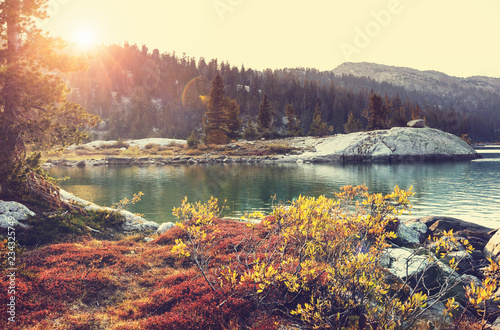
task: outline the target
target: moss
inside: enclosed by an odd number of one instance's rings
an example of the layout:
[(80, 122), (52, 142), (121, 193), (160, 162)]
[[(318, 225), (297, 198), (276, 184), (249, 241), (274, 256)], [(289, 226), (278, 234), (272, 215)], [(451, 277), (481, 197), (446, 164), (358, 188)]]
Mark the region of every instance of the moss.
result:
[(124, 221), (123, 217), (117, 214), (113, 215), (103, 212), (88, 212), (84, 214), (66, 211), (67, 212), (49, 213), (36, 213), (40, 215), (29, 218), (26, 224), (32, 227), (19, 236), (20, 244), (31, 247), (68, 241), (74, 241), (83, 236), (90, 236), (102, 239), (118, 239), (116, 234), (120, 232), (121, 225)]

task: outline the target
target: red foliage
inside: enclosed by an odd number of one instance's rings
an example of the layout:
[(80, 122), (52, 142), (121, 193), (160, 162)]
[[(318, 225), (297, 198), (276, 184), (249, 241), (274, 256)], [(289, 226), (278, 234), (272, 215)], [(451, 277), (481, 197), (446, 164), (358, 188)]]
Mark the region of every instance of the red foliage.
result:
[(213, 292), (203, 279), (199, 278), (194, 280), (185, 280), (167, 289), (161, 289), (152, 293), (150, 303), (140, 307), (145, 315), (154, 315), (141, 321), (141, 325), (145, 328), (152, 329), (226, 329), (231, 325), (235, 325), (248, 314), (248, 310), (251, 306), (248, 302), (240, 298), (234, 298), (230, 297), (230, 293), (218, 292)]
[(153, 244), (166, 245), (171, 245), (175, 244), (175, 239), (180, 239), (178, 238), (186, 239), (187, 237), (184, 231), (180, 227), (176, 226), (165, 232), (165, 233), (161, 235), (152, 242)]
[[(186, 238), (182, 229), (175, 227), (150, 243), (127, 241), (112, 242), (91, 240), (78, 243), (69, 243), (47, 246), (25, 253), (19, 257), (19, 269), (16, 275), (16, 307), (20, 312), (16, 317), (16, 327), (56, 328), (61, 326), (76, 329), (83, 329), (92, 326), (108, 328), (118, 323), (117, 328), (180, 329), (222, 329), (247, 327), (257, 322), (255, 329), (276, 329), (275, 325), (267, 316), (259, 315), (250, 301), (235, 292), (214, 292), (207, 284), (189, 258), (179, 258), (170, 251), (177, 238)], [(211, 270), (235, 262), (237, 253), (241, 253), (241, 243), (249, 235), (265, 236), (262, 226), (258, 225), (253, 229), (247, 227), (245, 223), (223, 220), (216, 220), (218, 232), (209, 231), (215, 247), (211, 251)], [(4, 305), (8, 300), (6, 277), (2, 276), (0, 280), (0, 304)], [(0, 313), (0, 324), (6, 324), (7, 313)], [(101, 316), (88, 321), (88, 315), (94, 315), (98, 310)]]

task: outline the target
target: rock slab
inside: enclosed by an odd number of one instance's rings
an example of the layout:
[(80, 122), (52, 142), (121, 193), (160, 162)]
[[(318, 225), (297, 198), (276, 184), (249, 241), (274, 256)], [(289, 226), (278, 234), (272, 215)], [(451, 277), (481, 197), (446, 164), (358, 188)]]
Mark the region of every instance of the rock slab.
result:
[(28, 216), (33, 216), (36, 214), (30, 210), (25, 206), (19, 203), (12, 201), (0, 201), (0, 228), (5, 228), (17, 226), (22, 227), (28, 227), (28, 226), (20, 222), (28, 219)]
[(396, 127), (388, 130), (383, 130), (345, 134), (341, 134), (316, 140), (313, 151), (306, 152), (298, 156), (289, 156), (286, 160), (290, 161), (331, 162), (340, 162), (344, 163), (355, 162), (389, 162), (422, 161), (469, 160), (481, 157), (472, 147), (456, 136), (439, 130), (426, 127), (418, 129), (407, 127)]

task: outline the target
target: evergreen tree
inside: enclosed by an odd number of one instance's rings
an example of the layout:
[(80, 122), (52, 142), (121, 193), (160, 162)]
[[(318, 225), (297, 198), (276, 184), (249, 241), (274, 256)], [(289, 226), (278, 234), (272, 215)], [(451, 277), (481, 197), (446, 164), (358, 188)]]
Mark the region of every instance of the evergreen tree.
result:
[(361, 126), (361, 121), (357, 118), (354, 117), (354, 113), (352, 112), (350, 112), (347, 123), (344, 126), (345, 133), (352, 133), (361, 131), (362, 125)]
[(207, 106), (207, 110), (205, 114), (207, 121), (207, 130), (209, 130), (204, 133), (207, 134), (211, 130), (222, 129), (225, 122), (225, 118), (224, 107), (226, 103), (224, 88), (224, 84), (221, 75), (217, 74), (214, 79), (212, 83), (212, 88), (209, 96), (209, 100)]
[(341, 102), (341, 97), (339, 96), (340, 97), (336, 97), (334, 102), (333, 109), (334, 114), (333, 117), (333, 121), (334, 125), (337, 129), (338, 133), (342, 133), (341, 132), (345, 123), (344, 114), (344, 108), (342, 100)]
[(207, 105), (207, 109), (205, 116), (204, 126), (206, 143), (209, 144), (223, 144), (227, 142), (227, 136), (225, 132), (226, 128), (226, 110), (225, 112), (226, 101), (224, 89), (224, 84), (221, 75), (217, 74), (213, 80), (212, 87)]
[(406, 127), (408, 121), (406, 117), (405, 110), (403, 107), (399, 107), (401, 108), (395, 110), (393, 115), (390, 121), (390, 126), (393, 127)]
[(271, 106), (266, 93), (264, 96), (262, 102), (259, 107), (258, 120), (259, 130), (263, 132), (263, 131), (270, 130), (271, 127), (273, 122)]
[(412, 120), (421, 119), (422, 113), (422, 111), (418, 104), (414, 107), (412, 107), (411, 112), (411, 118)]
[(27, 155), (27, 146), (35, 144), (46, 149), (56, 144), (66, 145), (80, 142), (85, 136), (84, 129), (97, 123), (98, 118), (85, 113), (82, 107), (66, 102), (65, 83), (53, 71), (66, 72), (81, 67), (58, 51), (64, 46), (61, 40), (49, 37), (37, 28), (34, 19), (47, 19), (47, 0), (5, 0), (0, 3), (0, 61), (1, 65), (0, 86), (0, 196), (14, 196), (18, 199), (30, 194), (50, 203), (60, 204), (55, 188), (39, 175), (38, 160), (40, 155)]
[(301, 136), (303, 133), (302, 129), (299, 124), (299, 122), (296, 116), (295, 111), (295, 110), (292, 104), (288, 104), (286, 108), (287, 128), (287, 135), (292, 137)]
[(244, 131), (244, 138), (247, 140), (255, 140), (258, 136), (258, 131), (256, 127), (256, 125), (252, 118), (251, 117), (248, 121), (247, 126)]
[(225, 111), (225, 115), (226, 121), (225, 125), (227, 132), (228, 137), (231, 139), (236, 139), (240, 136), (239, 132), (241, 128), (242, 122), (240, 115), (240, 107), (236, 100), (232, 99), (228, 97), (226, 100), (224, 109)]
[(381, 97), (372, 90), (370, 96), (369, 102), (370, 106), (367, 130), (378, 130), (386, 128), (387, 114), (386, 108)]
[(321, 116), (321, 111), (319, 103), (316, 106), (313, 116), (313, 119), (309, 133), (310, 136), (323, 136), (328, 134), (329, 132), (328, 128), (326, 123), (322, 121)]

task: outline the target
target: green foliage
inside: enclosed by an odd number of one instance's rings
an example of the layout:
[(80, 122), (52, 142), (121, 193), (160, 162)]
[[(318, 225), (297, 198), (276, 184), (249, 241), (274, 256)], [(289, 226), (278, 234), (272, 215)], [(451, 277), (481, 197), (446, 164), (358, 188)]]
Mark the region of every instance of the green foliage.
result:
[(422, 117), (422, 109), (417, 105), (414, 107), (412, 107), (411, 112), (411, 120), (421, 119)]
[(205, 142), (208, 144), (223, 144), (227, 143), (228, 139), (235, 139), (239, 137), (239, 131), (241, 128), (240, 107), (236, 100), (225, 97), (224, 84), (221, 76), (218, 73), (212, 84), (212, 88), (207, 105), (207, 110), (205, 114), (204, 122)]
[(225, 122), (228, 137), (231, 139), (237, 139), (240, 135), (239, 131), (240, 131), (242, 125), (242, 121), (240, 117), (240, 107), (236, 100), (228, 98), (226, 100), (224, 108), (225, 112), (226, 124)]
[(370, 94), (369, 101), (370, 108), (367, 119), (368, 119), (368, 123), (367, 130), (378, 130), (387, 128), (387, 110), (388, 110), (381, 97), (372, 90)]
[(258, 138), (259, 136), (259, 134), (255, 123), (251, 117), (248, 121), (247, 125), (243, 133), (245, 139), (248, 140), (254, 140)]
[(198, 137), (197, 136), (193, 130), (191, 134), (188, 138), (187, 140), (187, 144), (190, 149), (192, 149), (197, 148), (200, 143), (200, 141)]
[(217, 145), (226, 144), (228, 143), (228, 138), (226, 134), (223, 130), (217, 129), (213, 129), (215, 130), (210, 130), (205, 137), (207, 146), (208, 145), (213, 144)]
[(260, 105), (259, 104), (259, 109), (257, 121), (259, 131), (262, 133), (266, 131), (270, 130), (273, 123), (273, 113), (271, 107), (270, 102), (268, 99), (267, 94), (264, 94), (264, 96)]
[[(224, 85), (221, 75), (217, 74), (214, 79), (212, 83), (212, 87), (209, 98), (205, 115), (206, 120), (205, 125), (205, 135), (208, 140), (209, 133), (214, 130), (223, 131), (225, 127), (225, 116), (226, 116), (224, 108), (226, 101), (224, 89)], [(214, 143), (207, 140), (207, 143)]]
[(393, 127), (406, 127), (408, 121), (405, 114), (405, 109), (401, 107), (401, 108), (395, 110), (395, 111), (390, 121), (390, 126)]
[(104, 231), (111, 228), (114, 231), (120, 231), (120, 227), (124, 220), (121, 216), (117, 214), (111, 215), (106, 212), (88, 212), (85, 214), (73, 211), (63, 211), (55, 213), (38, 215), (29, 219), (26, 224), (32, 227), (30, 230), (25, 232), (20, 237), (20, 244), (31, 247), (39, 246), (58, 243), (66, 241), (72, 241), (80, 237), (91, 236), (95, 236), (101, 238), (110, 238), (109, 234)]
[(345, 133), (352, 133), (361, 131), (362, 127), (361, 122), (359, 119), (355, 118), (353, 112), (350, 112), (347, 123), (344, 126)]
[(323, 122), (322, 118), (321, 117), (321, 110), (318, 102), (316, 106), (313, 116), (313, 120), (310, 128), (309, 135), (312, 136), (322, 136), (327, 135), (329, 134), (329, 130), (326, 122)]
[[(99, 119), (93, 115), (86, 114), (80, 106), (65, 101), (66, 88), (63, 79), (52, 72), (67, 72), (71, 70), (81, 69), (81, 63), (60, 54), (64, 44), (58, 39), (50, 38), (35, 26), (35, 18), (47, 18), (45, 1), (30, 0), (26, 1), (13, 0), (0, 3), (0, 19), (2, 26), (0, 33), (2, 75), (0, 75), (0, 83), (3, 87), (0, 96), (1, 109), (0, 116), (0, 195), (15, 194), (12, 190), (20, 185), (8, 181), (20, 171), (29, 173), (31, 169), (20, 170), (18, 166), (29, 165), (25, 160), (28, 147), (33, 144), (35, 148), (44, 148), (81, 142), (86, 135), (83, 131), (97, 123)], [(37, 188), (35, 185), (26, 188)], [(30, 183), (36, 184), (36, 179)], [(38, 181), (43, 181), (41, 176)]]
[(303, 131), (301, 127), (300, 128), (300, 123), (296, 115), (295, 110), (292, 104), (288, 104), (286, 108), (286, 112), (287, 124), (286, 128), (287, 132), (287, 136), (295, 137), (303, 135)]

